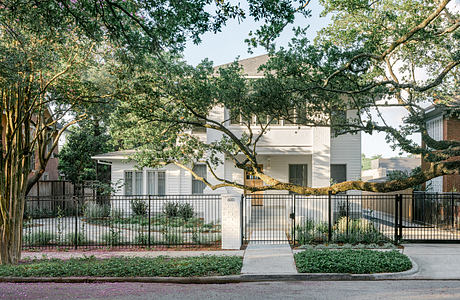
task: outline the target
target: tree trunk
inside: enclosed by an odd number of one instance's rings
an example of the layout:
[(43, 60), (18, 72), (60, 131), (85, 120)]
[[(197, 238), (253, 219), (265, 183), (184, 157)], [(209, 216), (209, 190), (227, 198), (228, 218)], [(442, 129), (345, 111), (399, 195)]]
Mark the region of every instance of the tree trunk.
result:
[(30, 157), (34, 147), (31, 137), (31, 113), (27, 110), (29, 101), (24, 90), (17, 86), (10, 88), (5, 88), (1, 90), (2, 101), (0, 107), (0, 111), (2, 111), (0, 129), (1, 144), (0, 167), (0, 264), (16, 264), (20, 259), (22, 244), (23, 217), (27, 184), (30, 168)]

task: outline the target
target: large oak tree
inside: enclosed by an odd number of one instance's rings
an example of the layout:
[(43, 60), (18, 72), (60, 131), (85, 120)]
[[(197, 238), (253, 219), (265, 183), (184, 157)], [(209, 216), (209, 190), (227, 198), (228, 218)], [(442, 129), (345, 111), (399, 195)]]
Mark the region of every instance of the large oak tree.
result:
[[(323, 0), (324, 14), (332, 15), (332, 23), (320, 32), (313, 42), (304, 37), (305, 30), (300, 27), (289, 47), (271, 53), (271, 58), (260, 70), (266, 76), (257, 79), (245, 77), (237, 62), (217, 70), (207, 60), (194, 69), (173, 56), (163, 58), (170, 61), (168, 69), (164, 69), (154, 60), (150, 60), (141, 68), (133, 69), (125, 89), (124, 102), (118, 109), (118, 117), (114, 118), (115, 137), (125, 143), (125, 147), (138, 149), (134, 157), (140, 166), (154, 167), (170, 163), (185, 169), (212, 189), (224, 187), (235, 187), (252, 191), (287, 190), (302, 194), (322, 194), (352, 190), (383, 192), (401, 190), (424, 182), (437, 176), (460, 173), (460, 140), (435, 140), (429, 136), (426, 127), (426, 117), (423, 107), (430, 103), (438, 107), (443, 106), (453, 118), (458, 118), (459, 104), (455, 99), (459, 93), (460, 35), (459, 12), (448, 8), (449, 0), (383, 0), (379, 1), (359, 0)], [(430, 163), (430, 167), (405, 179), (378, 183), (350, 181), (319, 188), (304, 187), (281, 181), (266, 174), (259, 166), (257, 146), (273, 120), (282, 118), (298, 125), (330, 127), (336, 134), (353, 134), (360, 131), (368, 133), (383, 132), (394, 147), (409, 153), (420, 154)], [(218, 176), (215, 171), (222, 162), (223, 154), (238, 168), (258, 176), (265, 184), (260, 187), (252, 187)], [(239, 137), (229, 126), (229, 119), (221, 120), (215, 117), (213, 109), (226, 107), (236, 116), (240, 116), (246, 133)], [(399, 106), (407, 111), (401, 127), (391, 124), (386, 120), (380, 109)], [(196, 126), (221, 132), (223, 139), (208, 144), (192, 133)], [(211, 181), (192, 172), (195, 163), (206, 163), (215, 180)], [(412, 134), (420, 134), (426, 147), (422, 147), (407, 137)], [(354, 110), (358, 115), (353, 118), (345, 118), (341, 111)], [(250, 43), (267, 45), (267, 39), (253, 39)], [(258, 120), (256, 125), (252, 122), (254, 114)]]

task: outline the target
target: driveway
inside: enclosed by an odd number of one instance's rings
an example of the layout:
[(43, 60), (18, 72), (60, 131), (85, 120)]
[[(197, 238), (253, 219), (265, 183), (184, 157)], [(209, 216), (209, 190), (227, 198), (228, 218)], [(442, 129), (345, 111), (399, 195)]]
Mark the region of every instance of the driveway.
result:
[(418, 264), (420, 272), (413, 276), (418, 278), (443, 279), (460, 279), (460, 244), (415, 244), (404, 244), (404, 253), (410, 256)]

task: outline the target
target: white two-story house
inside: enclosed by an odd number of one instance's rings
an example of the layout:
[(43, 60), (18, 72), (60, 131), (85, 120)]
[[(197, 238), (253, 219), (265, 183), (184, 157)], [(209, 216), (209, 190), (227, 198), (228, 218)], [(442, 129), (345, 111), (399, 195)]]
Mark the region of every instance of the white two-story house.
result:
[[(317, 187), (329, 186), (333, 182), (339, 182), (359, 179), (361, 175), (361, 134), (346, 134), (335, 138), (331, 136), (330, 128), (292, 125), (284, 120), (280, 120), (270, 126), (270, 130), (259, 141), (257, 150), (258, 160), (266, 174), (280, 180), (306, 186)], [(116, 195), (168, 195), (214, 193), (228, 193), (227, 189), (211, 191), (201, 182), (194, 179), (189, 172), (173, 165), (168, 165), (160, 169), (147, 169), (139, 170), (135, 168), (136, 163), (128, 158), (134, 151), (120, 151), (98, 155), (92, 158), (101, 162), (111, 164), (111, 179), (114, 186), (119, 186), (116, 190)], [(219, 177), (251, 185), (263, 185), (262, 181), (235, 167), (231, 160), (223, 158), (225, 163), (214, 170)], [(230, 113), (226, 108), (220, 107), (212, 110), (209, 118), (219, 121), (228, 120), (225, 125), (238, 136), (242, 133), (245, 127), (241, 126), (237, 120), (230, 121)], [(256, 78), (263, 75), (256, 69), (268, 60), (267, 54), (239, 61), (246, 75), (251, 78)], [(195, 133), (208, 142), (219, 140), (222, 136), (221, 132), (204, 129)], [(194, 170), (201, 175), (205, 175), (210, 182), (217, 183), (205, 165), (197, 165)], [(347, 111), (347, 117), (353, 117), (357, 112)], [(287, 193), (287, 191), (269, 191), (266, 193)], [(257, 127), (254, 119), (255, 132)]]

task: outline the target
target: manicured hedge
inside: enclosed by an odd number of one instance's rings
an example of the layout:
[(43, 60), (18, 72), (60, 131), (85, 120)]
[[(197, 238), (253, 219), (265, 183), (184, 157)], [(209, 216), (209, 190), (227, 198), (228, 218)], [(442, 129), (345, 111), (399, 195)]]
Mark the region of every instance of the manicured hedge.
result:
[(341, 273), (364, 274), (393, 272), (401, 272), (412, 268), (412, 264), (409, 258), (397, 251), (351, 250), (319, 250), (309, 249), (295, 254), (295, 260), (297, 268), (300, 273)]
[(36, 260), (15, 265), (0, 265), (0, 277), (10, 276), (17, 277), (59, 277), (82, 276), (107, 277), (148, 277), (152, 276), (173, 277), (210, 276), (225, 275), (232, 275), (239, 274), (242, 267), (242, 258), (234, 256), (201, 256), (197, 257), (177, 258), (162, 257), (152, 258), (135, 258), (121, 257), (105, 259), (97, 259), (93, 257), (85, 258), (78, 258), (66, 260), (53, 259), (49, 260), (46, 259)]

